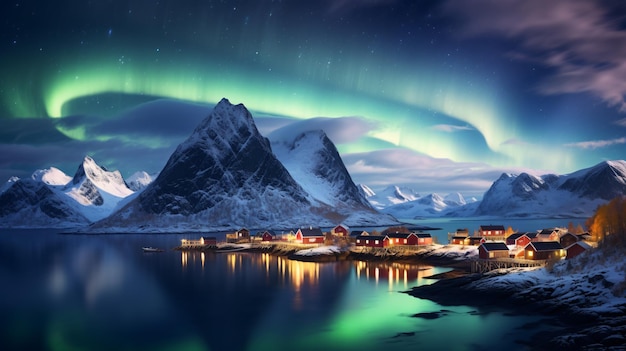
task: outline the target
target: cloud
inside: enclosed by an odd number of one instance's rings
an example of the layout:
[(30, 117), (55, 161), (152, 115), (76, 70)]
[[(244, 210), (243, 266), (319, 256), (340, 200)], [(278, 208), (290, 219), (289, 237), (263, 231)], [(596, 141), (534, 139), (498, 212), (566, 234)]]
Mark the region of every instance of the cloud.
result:
[(464, 30), (471, 35), (497, 35), (519, 40), (521, 53), (516, 54), (517, 57), (527, 57), (553, 69), (554, 73), (543, 80), (536, 89), (542, 94), (589, 93), (597, 96), (611, 106), (615, 106), (622, 112), (626, 112), (626, 60), (626, 31), (619, 27), (620, 18), (611, 18), (612, 12), (608, 2), (577, 0), (475, 0), (473, 1), (450, 1), (443, 7), (446, 12), (458, 15), (464, 20)]
[(439, 124), (431, 127), (431, 129), (438, 131), (450, 133), (461, 131), (468, 131), (475, 130), (474, 128), (467, 126), (461, 126), (445, 124)]
[(447, 159), (431, 157), (408, 149), (395, 148), (362, 153), (355, 153), (342, 155), (345, 164), (355, 183), (361, 183), (367, 185), (375, 191), (379, 190), (390, 185), (406, 186), (424, 194), (435, 192), (443, 194), (454, 192), (461, 192), (465, 196), (481, 197), (484, 193), (502, 173), (519, 173), (519, 169), (512, 169), (496, 168), (483, 163), (457, 162)]
[(316, 117), (291, 123), (273, 131), (266, 136), (273, 141), (291, 141), (298, 135), (304, 132), (314, 130), (323, 130), (329, 138), (336, 144), (340, 144), (349, 143), (357, 140), (369, 132), (377, 127), (376, 123), (361, 117), (340, 117), (336, 118)]
[(508, 139), (501, 143), (501, 145), (528, 145), (528, 143), (522, 140), (515, 138), (510, 138), (512, 139)]
[(626, 144), (626, 137), (619, 138), (606, 140), (587, 141), (571, 143), (565, 144), (566, 147), (571, 147), (583, 149), (596, 149), (601, 148), (608, 147), (613, 145)]

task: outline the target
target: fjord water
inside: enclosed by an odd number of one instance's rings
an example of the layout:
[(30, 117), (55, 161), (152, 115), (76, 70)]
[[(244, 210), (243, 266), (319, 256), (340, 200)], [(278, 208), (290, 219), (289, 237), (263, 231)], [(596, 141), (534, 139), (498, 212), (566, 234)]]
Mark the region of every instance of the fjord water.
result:
[[(516, 341), (529, 335), (538, 325), (538, 317), (511, 315), (499, 310), (485, 311), (466, 306), (446, 307), (401, 293), (415, 286), (434, 282), (423, 277), (446, 271), (446, 268), (396, 263), (337, 262), (327, 263), (298, 262), (266, 254), (248, 253), (187, 253), (169, 250), (189, 235), (64, 235), (48, 230), (0, 230), (0, 348), (4, 350), (382, 350), (417, 350), (522, 349)], [(161, 253), (142, 253), (141, 246), (157, 246), (167, 250)]]

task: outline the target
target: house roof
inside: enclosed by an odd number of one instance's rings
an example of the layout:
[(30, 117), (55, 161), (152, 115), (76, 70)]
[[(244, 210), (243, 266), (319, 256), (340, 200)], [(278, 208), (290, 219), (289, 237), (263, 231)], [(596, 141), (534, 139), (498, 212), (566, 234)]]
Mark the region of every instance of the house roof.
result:
[(359, 230), (355, 230), (350, 232), (350, 236), (357, 236), (364, 235), (362, 234), (367, 232), (365, 231)]
[(215, 241), (217, 240), (216, 237), (203, 237), (201, 238), (205, 241)]
[(500, 225), (482, 225), (478, 228), (483, 231), (488, 230), (500, 230), (504, 231), (504, 226)]
[(526, 234), (524, 233), (517, 232), (512, 234), (507, 237), (507, 240), (515, 240), (524, 235)]
[(390, 238), (407, 238), (411, 235), (416, 235), (412, 233), (391, 233), (386, 235)]
[(414, 235), (415, 235), (419, 238), (428, 238), (432, 237), (430, 233), (414, 233)]
[(479, 245), (481, 246), (487, 251), (507, 251), (508, 253), (509, 249), (508, 246), (503, 242), (486, 242)]
[(567, 250), (568, 250), (574, 246), (576, 245), (580, 246), (586, 250), (593, 248), (588, 243), (581, 241), (579, 241), (572, 244), (565, 248)]
[(554, 228), (546, 228), (544, 229), (540, 230), (538, 234), (543, 235), (549, 235), (556, 231), (558, 229)]
[(323, 234), (320, 228), (318, 227), (316, 228), (302, 228), (298, 229), (301, 231), (303, 237), (310, 237), (319, 236), (323, 236)]
[(346, 225), (342, 223), (338, 225), (333, 228), (341, 227), (345, 229), (347, 231), (349, 231), (349, 227)]
[(464, 239), (462, 240), (469, 238), (466, 236), (453, 236), (452, 239)]
[(541, 251), (550, 251), (559, 250), (563, 249), (563, 248), (559, 242), (553, 241), (547, 241), (543, 242), (531, 242), (525, 247), (532, 246), (534, 250), (538, 252)]

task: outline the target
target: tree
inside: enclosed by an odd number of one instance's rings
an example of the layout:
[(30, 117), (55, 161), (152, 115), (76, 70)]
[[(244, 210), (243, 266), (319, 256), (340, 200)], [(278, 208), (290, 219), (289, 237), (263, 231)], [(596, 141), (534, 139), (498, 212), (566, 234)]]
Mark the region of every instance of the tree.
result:
[(610, 238), (610, 243), (615, 244), (622, 245), (626, 244), (626, 197), (617, 197), (606, 204), (599, 206), (595, 213), (587, 220), (586, 224), (594, 240), (601, 241)]

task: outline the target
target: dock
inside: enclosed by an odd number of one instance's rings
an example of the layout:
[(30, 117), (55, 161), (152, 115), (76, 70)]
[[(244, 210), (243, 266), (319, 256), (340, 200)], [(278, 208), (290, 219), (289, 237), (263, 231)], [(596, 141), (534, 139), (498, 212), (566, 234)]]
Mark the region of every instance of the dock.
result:
[(475, 260), (471, 262), (471, 273), (484, 273), (492, 270), (504, 268), (516, 268), (521, 267), (525, 268), (532, 267), (542, 267), (546, 265), (547, 260), (529, 260), (525, 259), (503, 258), (496, 259), (481, 259)]

